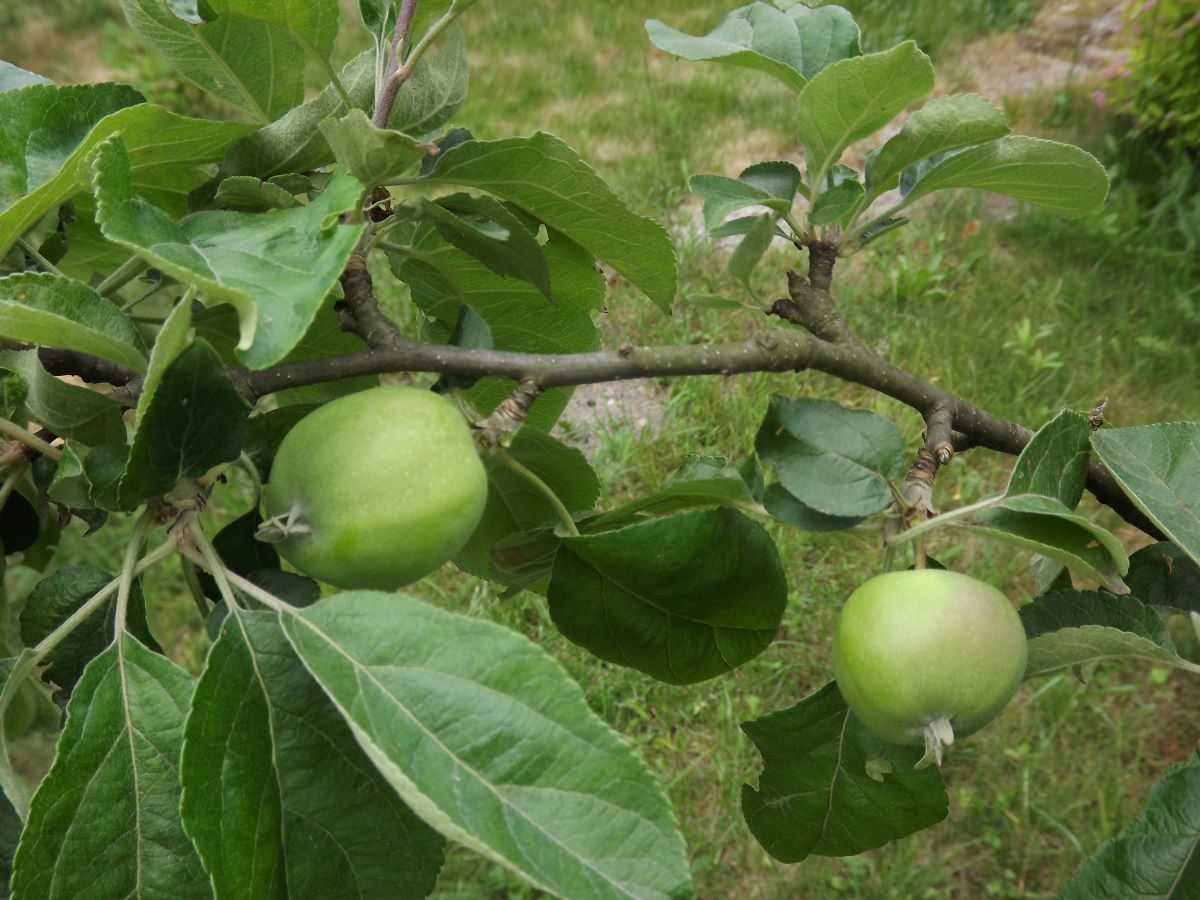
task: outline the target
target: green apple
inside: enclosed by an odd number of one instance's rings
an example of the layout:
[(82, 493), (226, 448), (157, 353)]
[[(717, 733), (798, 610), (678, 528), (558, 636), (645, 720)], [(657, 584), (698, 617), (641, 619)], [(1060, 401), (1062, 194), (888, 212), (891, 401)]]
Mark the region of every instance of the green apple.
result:
[(306, 575), (342, 588), (392, 589), (414, 582), (438, 568), (462, 548), (481, 519), (487, 496), (487, 477), (465, 420), (448, 400), (428, 391), (402, 385), (370, 389), (333, 400), (302, 419), (284, 438), (275, 457), (265, 494), (266, 514), (283, 524), (283, 539), (275, 545), (281, 555)]
[(969, 735), (990, 722), (1011, 699), (1024, 675), (1028, 646), (1019, 615), (1005, 595), (993, 587), (963, 574), (941, 570), (928, 569), (887, 573), (871, 578), (851, 594), (842, 612), (832, 650), (838, 687), (851, 710), (882, 740), (902, 744), (925, 744), (932, 757), (940, 761), (941, 749), (957, 736)]

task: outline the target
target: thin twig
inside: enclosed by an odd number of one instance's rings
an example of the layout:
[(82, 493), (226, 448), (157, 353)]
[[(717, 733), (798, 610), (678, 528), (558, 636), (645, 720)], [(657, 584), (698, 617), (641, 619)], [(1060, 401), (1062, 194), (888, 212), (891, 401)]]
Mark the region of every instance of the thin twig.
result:
[(47, 456), (55, 460), (61, 459), (62, 452), (48, 443), (10, 420), (0, 418), (0, 433), (19, 441)]
[(68, 277), (52, 263), (47, 259), (31, 244), (23, 238), (18, 238), (16, 242), (18, 247), (38, 264), (45, 272), (63, 278)]
[[(223, 599), (229, 609), (236, 608), (239, 604), (230, 586), (227, 576), (228, 571), (205, 533), (195, 513), (189, 513), (187, 517), (187, 532), (199, 552), (203, 566), (213, 578)], [(188, 548), (183, 548), (185, 553)]]
[(149, 267), (148, 263), (138, 255), (127, 260), (97, 286), (96, 291), (102, 296), (109, 296), (131, 281)]
[(142, 548), (145, 542), (146, 534), (153, 522), (155, 513), (153, 509), (148, 507), (136, 522), (126, 547), (119, 576), (114, 623), (115, 638), (119, 643), (124, 639), (129, 603), (134, 581), (134, 574)]

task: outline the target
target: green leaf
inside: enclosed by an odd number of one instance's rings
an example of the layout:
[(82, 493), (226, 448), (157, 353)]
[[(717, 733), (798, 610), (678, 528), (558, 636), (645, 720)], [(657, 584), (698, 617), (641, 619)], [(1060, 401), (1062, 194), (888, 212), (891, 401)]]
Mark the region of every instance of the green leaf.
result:
[(1128, 428), (1100, 430), (1092, 434), (1092, 446), (1133, 502), (1180, 548), (1200, 565), (1200, 423), (1176, 422)]
[(711, 231), (721, 225), (730, 214), (751, 205), (765, 206), (780, 214), (788, 212), (800, 185), (800, 172), (791, 163), (761, 163), (746, 169), (736, 180), (716, 175), (695, 175), (689, 181), (689, 188), (703, 199), (706, 229)]
[[(29, 192), (0, 213), (0, 255), (6, 252), (21, 235), (45, 214), (87, 187), (91, 181), (90, 157), (98, 146), (117, 133), (129, 153), (129, 167), (135, 189), (152, 193), (196, 166), (218, 161), (229, 145), (252, 129), (250, 125), (233, 121), (209, 121), (179, 116), (153, 104), (141, 103), (109, 113), (97, 121), (93, 127), (69, 146), (69, 154), (59, 158), (68, 145), (47, 156), (42, 169), (44, 179), (23, 189)], [(0, 94), (0, 122), (4, 118), (3, 103), (7, 94)], [(0, 158), (9, 152), (0, 146)], [(136, 102), (130, 94), (124, 101)], [(50, 164), (57, 164), (57, 168), (49, 172)], [(0, 209), (6, 204), (0, 199)]]
[(861, 517), (830, 516), (817, 511), (798, 500), (779, 483), (767, 486), (762, 503), (769, 514), (777, 520), (803, 531), (822, 532), (845, 530), (850, 528), (862, 521)]
[(805, 147), (810, 180), (814, 182), (836, 162), (849, 145), (876, 132), (912, 103), (932, 90), (934, 82), (933, 67), (928, 57), (911, 41), (906, 41), (887, 51), (846, 59), (834, 63), (817, 74), (800, 93), (798, 125), (800, 137)]
[(802, 504), (824, 515), (846, 518), (864, 517), (883, 510), (893, 500), (888, 481), (902, 476), (906, 458), (903, 439), (890, 421), (868, 411), (847, 409), (830, 400), (790, 399), (774, 395), (756, 438), (756, 449), (765, 466), (773, 470), (783, 488)]
[[(543, 248), (550, 275), (553, 307), (532, 283), (496, 275), (481, 262), (447, 243), (432, 226), (421, 227), (414, 242), (417, 257), (392, 256), (393, 269), (399, 278), (410, 286), (414, 302), (432, 321), (429, 330), (434, 340), (448, 341), (464, 303), (476, 310), (488, 324), (495, 348), (533, 353), (571, 353), (598, 349), (600, 339), (591, 314), (603, 305), (607, 285), (587, 252), (554, 230)], [(570, 388), (556, 388), (543, 393), (534, 403), (525, 424), (548, 431), (569, 400)], [(512, 380), (484, 378), (466, 393), (466, 397), (483, 416), (495, 408), (516, 386)]]
[(221, 181), (213, 200), (217, 205), (228, 208), (253, 211), (260, 211), (291, 208), (301, 206), (300, 201), (291, 193), (276, 184), (250, 176), (231, 176)]
[(556, 559), (548, 594), (551, 616), (562, 634), (601, 658), (638, 669), (668, 684), (690, 684), (723, 674), (761, 653), (775, 637), (787, 600), (787, 583), (775, 546), (763, 527), (733, 509), (717, 509), (680, 513), (606, 532), (565, 539)]
[(0, 372), (7, 371), (15, 374), (22, 381), (24, 392), (17, 417), (26, 421), (36, 421), (61, 437), (77, 440), (90, 446), (107, 443), (124, 443), (127, 428), (122, 418), (122, 408), (104, 394), (64, 382), (46, 372), (39, 361), (37, 350), (0, 351)]
[(970, 93), (936, 98), (908, 117), (900, 131), (867, 160), (866, 175), (868, 189), (861, 208), (865, 209), (877, 197), (898, 185), (901, 172), (937, 154), (1002, 137), (1010, 131), (1001, 111), (981, 95)]
[(253, 369), (275, 364), (297, 345), (340, 276), (365, 224), (339, 224), (339, 216), (357, 208), (363, 186), (348, 174), (336, 173), (322, 194), (302, 208), (260, 213), (218, 211), (197, 213), (176, 224), (167, 214), (135, 194), (130, 180), (128, 158), (119, 139), (112, 139), (99, 149), (94, 167), (101, 229), (107, 238), (132, 250), (165, 273), (203, 292), (211, 303), (228, 302), (238, 310), (241, 325), (240, 358)]
[(356, 179), (369, 189), (404, 174), (415, 167), (425, 154), (426, 148), (414, 138), (399, 131), (378, 128), (362, 110), (355, 108), (339, 119), (327, 119), (319, 124), (320, 130), (338, 162), (347, 168)]
[(1085, 416), (1070, 410), (1065, 410), (1040, 429), (1022, 451), (1015, 464), (1005, 493), (1009, 495), (1036, 494), (1052, 497), (1071, 509), (1076, 507), (1085, 489), (1090, 451), (1090, 427)]
[(742, 812), (755, 838), (771, 856), (785, 863), (799, 862), (811, 855), (849, 857), (941, 822), (947, 814), (948, 798), (937, 766), (914, 770), (922, 749), (884, 743), (874, 736), (848, 709), (833, 681), (797, 704), (757, 720), (742, 723), (742, 727), (762, 755), (765, 764), (757, 790), (746, 784), (742, 790)]
[(1154, 611), (1131, 596), (1120, 596), (1102, 591), (1085, 592), (1071, 590), (1047, 593), (1020, 608), (1019, 613), (1026, 631), (1029, 652), (1025, 677), (1032, 677), (1090, 662), (1109, 659), (1137, 658), (1188, 669), (1200, 673), (1200, 667), (1182, 660), (1177, 653), (1163, 621)]
[(1199, 752), (1186, 761), (1170, 768), (1150, 792), (1143, 815), (1128, 825), (1118, 837), (1102, 846), (1095, 856), (1083, 863), (1058, 896), (1063, 900), (1088, 900), (1129, 897), (1189, 900), (1200, 881), (1200, 756)]
[(1200, 613), (1200, 566), (1192, 560), (1179, 548), (1168, 542), (1160, 542), (1140, 549), (1131, 556), (1129, 572), (1125, 579), (1133, 595), (1148, 605), (1170, 609)]
[(1059, 501), (1049, 497), (1028, 494), (1004, 497), (994, 507), (981, 511), (971, 529), (977, 533), (1004, 541), (1053, 559), (1118, 591), (1124, 592), (1120, 577), (1128, 571), (1128, 558), (1119, 540), (1104, 528), (1075, 513)]
[(807, 190), (803, 184), (802, 176), (795, 164), (785, 161), (773, 160), (756, 163), (749, 166), (739, 174), (738, 180), (760, 190), (779, 201), (786, 201), (789, 205), (798, 192), (807, 197)]
[(295, 896), (330, 898), (420, 898), (431, 892), (442, 862), (442, 837), (417, 818), (373, 767), (334, 705), (297, 659), (272, 612), (233, 611), (210, 653), (187, 719), (181, 768), (183, 822), (210, 874), (217, 898)]
[(1072, 145), (1023, 135), (1010, 135), (990, 142), (949, 154), (933, 164), (916, 169), (910, 180), (907, 171), (901, 179), (901, 189), (905, 196), (904, 206), (934, 191), (949, 188), (971, 188), (1005, 194), (1019, 200), (1041, 205), (1069, 219), (1084, 216), (1099, 210), (1107, 195), (1109, 184), (1106, 170), (1092, 155)]
[(457, 25), (450, 28), (441, 39), (437, 51), (423, 56), (397, 95), (387, 126), (424, 140), (430, 139), (453, 118), (466, 99), (469, 79), (469, 73), (464, 32)]
[(28, 821), (16, 855), (12, 885), (13, 895), (69, 899), (85, 897), (210, 897), (208, 880), (182, 827), (178, 812), (180, 785), (178, 775), (184, 716), (193, 688), (186, 671), (127, 636), (92, 661), (73, 693), (53, 766), (32, 799)]
[[(0, 60), (0, 93), (36, 84), (52, 84), (51, 80), (40, 75), (20, 68), (10, 63)], [(6, 885), (8, 879), (0, 879)]]
[[(319, 127), (328, 118), (344, 115), (347, 111), (340, 95), (328, 85), (318, 96), (230, 146), (222, 165), (222, 175), (253, 175), (264, 179), (286, 172), (306, 172), (333, 162), (334, 156)], [(457, 29), (451, 31), (438, 52), (424, 55), (398, 94), (388, 124), (389, 128), (424, 138), (451, 118), (465, 99), (467, 83), (465, 44)], [(374, 101), (374, 53), (367, 51), (352, 59), (342, 70), (339, 77), (355, 108), (370, 109)]]
[(449, 613), (400, 594), (353, 592), (337, 595), (284, 620), (284, 629), (300, 657), (345, 717), (366, 754), (412, 809), (444, 835), (510, 868), (538, 888), (562, 896), (612, 897), (681, 897), (689, 895), (689, 873), (684, 844), (660, 787), (628, 746), (589, 710), (582, 692), (554, 660), (523, 637), (494, 624)]
[(728, 265), (730, 273), (745, 284), (751, 291), (750, 276), (769, 248), (775, 233), (775, 222), (777, 217), (776, 213), (766, 213), (756, 217), (748, 231), (731, 256)]
[(468, 141), (442, 153), (432, 173), (413, 182), (421, 184), (452, 184), (486, 191), (509, 201), (563, 234), (618, 271), (648, 295), (665, 312), (669, 311), (676, 288), (677, 271), (673, 245), (664, 227), (629, 210), (585, 161), (557, 137), (539, 132), (533, 136), (491, 141)]
[(820, 194), (809, 212), (809, 222), (814, 225), (821, 226), (833, 223), (855, 207), (863, 197), (864, 191), (862, 184), (855, 178), (849, 177), (841, 180)]
[(849, 12), (837, 5), (812, 9), (798, 4), (782, 11), (762, 2), (755, 2), (732, 11), (709, 34), (702, 37), (687, 35), (656, 20), (646, 21), (646, 29), (650, 39), (658, 48), (677, 57), (693, 61), (713, 61), (752, 69), (770, 74), (795, 90), (800, 90), (810, 78), (831, 62), (859, 54), (859, 30)]
[[(556, 511), (538, 490), (494, 455), (485, 457), (484, 462), (488, 475), (488, 499), (480, 524), (464, 548), (454, 559), (456, 566), (481, 577), (490, 577), (492, 568), (491, 551), (504, 538), (550, 523), (557, 523)], [(515, 460), (538, 476), (569, 510), (592, 510), (600, 493), (600, 485), (596, 475), (581, 452), (544, 433), (528, 428), (521, 428), (506, 450)]]
[(0, 791), (0, 897), (8, 900), (13, 861), (24, 824), (16, 810), (6, 796)]
[(0, 159), (5, 160), (0, 172), (0, 210), (8, 208), (20, 197), (37, 189), (53, 177), (85, 140), (94, 125), (112, 113), (144, 102), (143, 96), (131, 87), (114, 83), (62, 86), (44, 83), (0, 94)]
[(144, 342), (134, 326), (114, 304), (83, 283), (45, 273), (30, 272), (0, 278), (0, 336), (43, 346), (74, 350), (107, 359), (141, 372), (145, 372), (147, 353)]
[[(112, 581), (115, 575), (98, 568), (87, 564), (63, 566), (39, 582), (30, 594), (20, 614), (21, 641), (30, 648), (43, 640), (89, 599)], [(113, 599), (90, 615), (57, 646), (45, 660), (48, 664), (41, 674), (43, 681), (56, 685), (69, 696), (83, 674), (85, 666), (111, 644), (115, 635), (113, 616), (116, 601), (115, 594)], [(150, 649), (160, 653), (160, 648), (149, 631), (140, 581), (135, 581), (129, 604), (126, 623), (128, 630)]]
[(196, 478), (218, 465), (237, 459), (242, 449), (248, 405), (235, 388), (223, 363), (207, 342), (197, 340), (180, 353), (163, 372), (161, 382), (140, 396), (136, 427), (125, 473), (120, 482), (118, 500), (121, 508), (132, 510), (151, 497), (168, 493), (181, 478)]
[(162, 0), (120, 0), (126, 20), (139, 39), (178, 70), (182, 76), (210, 94), (245, 111), (263, 123), (273, 121), (303, 100), (305, 63), (310, 54), (325, 59), (332, 48), (338, 22), (338, 10), (335, 0), (277, 0), (267, 3), (250, 0), (211, 0), (203, 6), (208, 22), (197, 12), (197, 2), (189, 2), (190, 14), (182, 18)]
[(473, 197), (462, 193), (439, 198), (435, 201), (418, 201), (417, 207), (421, 218), (431, 221), (444, 240), (477, 259), (497, 275), (521, 278), (535, 285), (553, 303), (549, 272), (543, 250), (536, 237), (536, 226), (532, 233), (521, 218), (504, 204), (486, 196)]
[(659, 489), (589, 521), (586, 527), (589, 532), (602, 530), (633, 521), (646, 514), (662, 515), (689, 508), (718, 506), (735, 508), (755, 514), (762, 514), (763, 510), (737, 466), (731, 465), (723, 458), (692, 455), (686, 458), (676, 473)]

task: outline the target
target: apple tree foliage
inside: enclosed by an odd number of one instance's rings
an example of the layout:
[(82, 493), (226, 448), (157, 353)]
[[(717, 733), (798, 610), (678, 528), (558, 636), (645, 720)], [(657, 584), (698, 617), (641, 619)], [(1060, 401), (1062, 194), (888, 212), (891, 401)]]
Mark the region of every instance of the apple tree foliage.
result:
[[(630, 211), (568, 143), (549, 133), (486, 140), (454, 125), (468, 77), (461, 17), (473, 0), (359, 0), (357, 22), (340, 22), (336, 0), (121, 0), (136, 37), (229, 111), (225, 119), (197, 119), (153, 104), (127, 84), (62, 85), (0, 63), (0, 465), (0, 536), (7, 559), (43, 573), (28, 595), (5, 599), (1, 706), (10, 713), (32, 684), (43, 715), (63, 718), (52, 768), (30, 796), (0, 728), (0, 868), (14, 897), (422, 897), (432, 892), (450, 840), (505, 866), (545, 893), (572, 898), (689, 897), (694, 889), (676, 815), (639, 755), (590, 710), (581, 689), (547, 653), (518, 633), (393, 592), (323, 592), (256, 539), (257, 509), (206, 533), (196, 513), (217, 479), (268, 480), (273, 448), (306, 411), (394, 372), (430, 372), (479, 427), (490, 489), (484, 520), (453, 563), (510, 591), (542, 594), (561, 633), (599, 658), (675, 685), (715, 679), (769, 649), (788, 601), (786, 575), (764, 521), (825, 532), (880, 522), (893, 550), (917, 549), (929, 529), (955, 526), (1038, 555), (1046, 591), (1020, 610), (1029, 641), (1028, 678), (1119, 656), (1200, 672), (1171, 644), (1163, 613), (1200, 614), (1200, 423), (1178, 422), (1115, 429), (1066, 410), (1034, 434), (890, 365), (853, 338), (831, 299), (833, 265), (907, 223), (918, 199), (951, 187), (994, 191), (1074, 217), (1096, 212), (1108, 192), (1104, 168), (1077, 147), (1012, 133), (999, 109), (975, 93), (935, 97), (932, 63), (912, 42), (864, 55), (855, 21), (842, 7), (756, 2), (732, 11), (706, 36), (648, 21), (648, 39), (672, 57), (729, 66), (728, 78), (779, 80), (792, 91), (804, 167), (777, 160), (691, 179), (711, 234), (736, 239), (728, 270), (744, 283), (777, 238), (810, 262), (765, 330), (743, 343), (603, 351), (592, 315), (608, 301), (601, 263), (668, 315), (677, 296), (676, 258), (666, 229)], [(925, 418), (928, 437), (914, 462), (891, 421), (817, 397), (773, 397), (757, 436), (725, 458), (689, 456), (666, 483), (618, 508), (597, 509), (598, 479), (582, 455), (549, 435), (575, 384), (616, 378), (808, 369), (829, 372), (901, 398)], [(882, 742), (850, 713), (833, 683), (744, 727), (765, 766), (741, 797), (747, 829), (779, 861), (857, 854), (941, 822), (949, 802), (938, 768), (913, 769), (921, 749)], [(1168, 771), (1138, 819), (1078, 871), (1065, 896), (1192, 896), (1200, 881), (1200, 756)], [(213, 642), (198, 680), (166, 656), (148, 629), (142, 573), (179, 557)], [(1019, 455), (1005, 491), (972, 506), (927, 516), (936, 467), (972, 444)], [(135, 520), (119, 572), (55, 556), (59, 529), (74, 517), (96, 530), (119, 516)], [(1160, 541), (1129, 557), (1111, 533), (1075, 510), (1088, 488)], [(367, 258), (405, 284), (417, 326), (407, 335), (375, 300)], [(330, 58), (339, 27), (367, 29), (374, 47), (338, 68)], [(845, 163), (848, 147), (874, 141), (861, 170)]]

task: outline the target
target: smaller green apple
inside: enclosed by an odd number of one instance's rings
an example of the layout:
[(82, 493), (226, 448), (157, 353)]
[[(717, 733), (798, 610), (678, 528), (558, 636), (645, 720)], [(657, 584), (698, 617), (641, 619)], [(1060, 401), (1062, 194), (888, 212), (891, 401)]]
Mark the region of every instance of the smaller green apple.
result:
[(926, 744), (928, 759), (940, 761), (941, 749), (957, 736), (969, 735), (990, 722), (1011, 699), (1024, 675), (1028, 643), (1018, 614), (1003, 592), (961, 573), (928, 569), (882, 574), (870, 579), (853, 592), (843, 608), (833, 646), (833, 657), (838, 687), (851, 710), (881, 739), (897, 744)]

